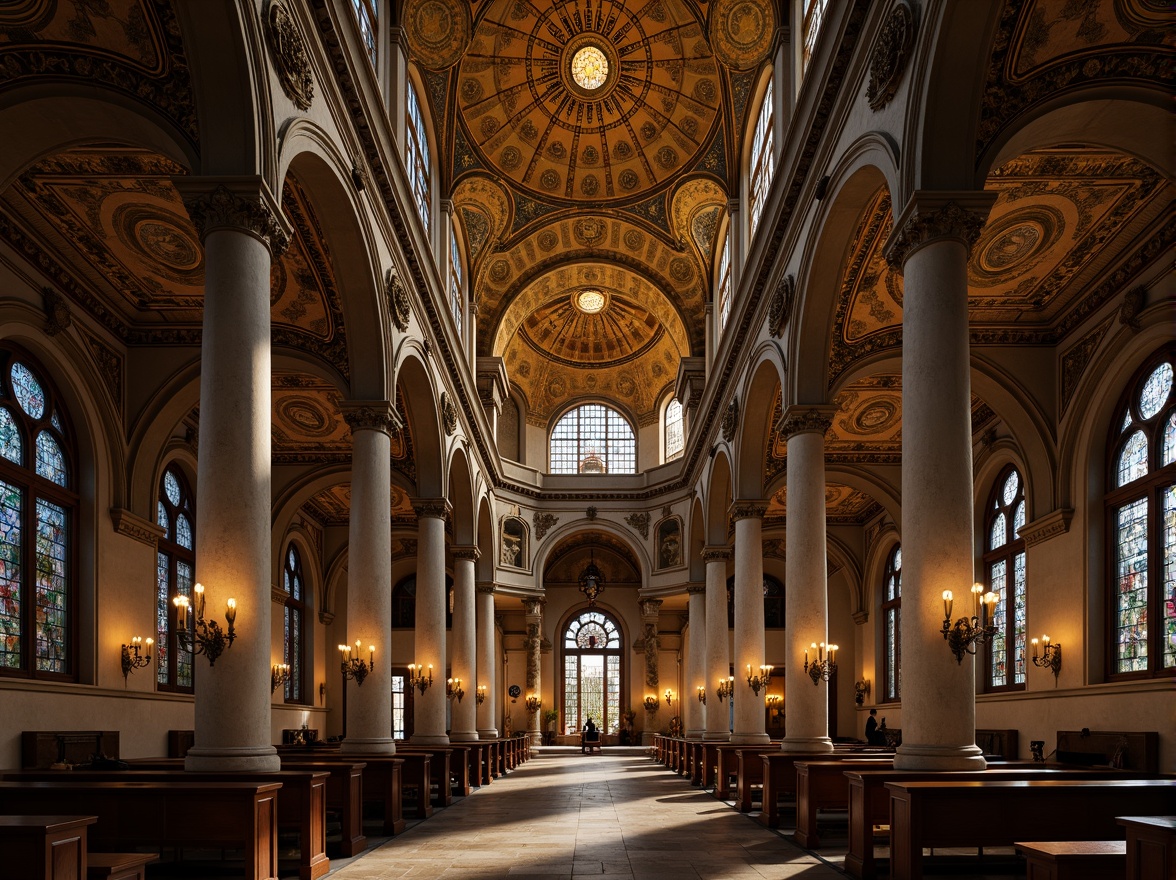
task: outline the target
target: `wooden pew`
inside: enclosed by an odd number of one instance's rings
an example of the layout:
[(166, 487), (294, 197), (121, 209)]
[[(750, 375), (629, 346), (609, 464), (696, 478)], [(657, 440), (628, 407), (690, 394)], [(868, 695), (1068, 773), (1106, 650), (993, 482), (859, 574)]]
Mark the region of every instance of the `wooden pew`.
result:
[(1126, 880), (1149, 880), (1154, 877), (1176, 878), (1176, 815), (1134, 816), (1119, 816), (1116, 821), (1126, 829)]
[(798, 781), (795, 766), (797, 762), (812, 761), (851, 761), (873, 759), (893, 760), (893, 752), (882, 748), (854, 748), (850, 749), (835, 749), (830, 752), (808, 753), (794, 753), (777, 750), (763, 753), (760, 757), (762, 765), (762, 806), (758, 820), (767, 827), (779, 827), (779, 805), (783, 795), (798, 795)]
[(432, 797), (430, 793), (432, 776), (431, 763), (432, 755), (427, 752), (412, 753), (401, 751), (397, 753), (404, 759), (403, 772), (403, 791), (417, 790), (416, 805), (409, 814), (419, 819), (429, 818), (433, 813)]
[(1046, 841), (1042, 842), (1016, 842), (1015, 849), (1026, 859), (1026, 875), (1029, 880), (1122, 880), (1126, 869), (1126, 841)]
[(0, 851), (3, 855), (0, 865), (0, 874), (24, 880), (74, 880), (85, 875), (87, 849), (87, 827), (97, 822), (97, 816), (53, 815), (14, 816), (0, 815)]
[(762, 789), (765, 777), (765, 766), (760, 756), (766, 752), (780, 752), (780, 744), (778, 742), (760, 746), (741, 746), (735, 749), (735, 770), (737, 774), (736, 797), (737, 806), (740, 812), (750, 812), (753, 806), (755, 789)]
[(333, 752), (324, 752), (316, 756), (283, 758), (283, 768), (306, 769), (313, 767), (332, 770), (332, 778), (337, 787), (332, 791), (329, 785), (329, 806), (339, 808), (343, 811), (345, 854), (357, 854), (367, 847), (367, 842), (363, 828), (362, 809), (364, 803), (378, 803), (384, 812), (383, 833), (393, 836), (402, 832), (407, 825), (403, 815), (402, 774), (403, 760), (387, 755), (364, 755), (362, 762), (355, 759), (360, 756)]
[(159, 860), (158, 855), (151, 853), (88, 853), (86, 860), (86, 880), (146, 880), (146, 865)]
[(116, 782), (280, 782), (282, 786), (277, 799), (277, 823), (279, 828), (291, 828), (298, 831), (300, 844), (299, 875), (302, 880), (316, 880), (328, 872), (330, 864), (326, 854), (326, 820), (328, 771), (318, 770), (267, 772), (227, 771), (190, 773), (183, 770), (182, 762), (161, 758), (160, 763), (181, 765), (150, 769), (140, 762), (127, 770), (77, 770), (67, 773), (49, 770), (29, 770), (3, 773), (3, 780), (57, 782), (61, 780)]
[(1114, 840), (1123, 832), (1115, 817), (1127, 812), (1163, 814), (1176, 811), (1176, 780), (1161, 779), (1109, 780), (1067, 780), (1041, 779), (1014, 781), (987, 779), (885, 783), (891, 798), (891, 846), (890, 875), (893, 880), (918, 880), (923, 877), (924, 847), (985, 847), (1012, 846), (1017, 839), (1028, 837), (1039, 840)]
[(468, 765), (467, 774), (468, 774), (467, 785), (477, 787), (491, 783), (487, 765), (487, 757), (489, 750), (489, 744), (484, 741), (464, 741), (450, 743), (455, 747), (467, 748)]
[[(845, 771), (850, 770), (892, 769), (893, 759), (877, 757), (857, 759), (799, 761), (794, 764), (796, 779), (796, 827), (792, 839), (807, 849), (819, 848), (820, 840), (817, 828), (817, 814), (819, 810), (838, 808), (848, 809), (849, 789)], [(766, 799), (763, 813), (767, 813)], [(767, 827), (777, 827), (766, 822)], [(773, 814), (778, 808), (774, 805)]]
[(411, 754), (426, 754), (431, 755), (429, 785), (430, 790), (435, 786), (436, 793), (432, 795), (434, 807), (446, 807), (452, 803), (453, 795), (452, 770), (454, 750), (448, 747), (438, 747), (418, 745), (407, 743), (397, 747), (398, 756), (405, 757)]
[(195, 846), (243, 850), (246, 880), (278, 880), (277, 835), (277, 795), (282, 783), (218, 782), (90, 782), (68, 779), (54, 782), (0, 781), (0, 812), (7, 814), (59, 813), (63, 807), (99, 817), (90, 829), (89, 842), (96, 849), (120, 850), (140, 846)]

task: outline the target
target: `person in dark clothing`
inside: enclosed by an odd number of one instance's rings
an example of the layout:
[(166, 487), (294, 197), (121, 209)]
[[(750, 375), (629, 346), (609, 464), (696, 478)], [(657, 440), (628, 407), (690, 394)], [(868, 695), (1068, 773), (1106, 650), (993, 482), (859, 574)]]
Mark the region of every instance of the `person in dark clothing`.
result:
[(585, 725), (584, 729), (585, 733), (590, 735), (595, 733), (597, 729), (595, 724), (591, 717), (589, 717)]
[(865, 726), (865, 738), (868, 745), (886, 745), (885, 735), (879, 732), (878, 723), (876, 718), (877, 710), (872, 708), (869, 712), (869, 716)]

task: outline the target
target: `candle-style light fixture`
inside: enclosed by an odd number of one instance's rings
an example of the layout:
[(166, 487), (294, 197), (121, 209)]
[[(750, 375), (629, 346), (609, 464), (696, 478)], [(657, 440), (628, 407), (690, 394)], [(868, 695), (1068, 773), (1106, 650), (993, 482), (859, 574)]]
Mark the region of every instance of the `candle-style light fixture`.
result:
[(769, 710), (771, 717), (778, 718), (782, 710), (782, 697), (777, 694), (766, 695), (766, 705)]
[(717, 694), (721, 704), (725, 698), (733, 698), (734, 688), (734, 678), (732, 675), (725, 679), (720, 679), (717, 689)]
[(657, 697), (653, 695), (645, 695), (643, 703), (646, 710), (651, 713), (657, 711), (659, 701)]
[(854, 686), (855, 690), (855, 702), (858, 706), (863, 705), (865, 697), (870, 693), (871, 687), (871, 683), (869, 679), (862, 679), (855, 682)]
[(487, 685), (479, 685), (476, 689), (476, 703), (480, 705), (485, 702), (487, 695)]
[(1043, 652), (1039, 657), (1039, 641), (1035, 638), (1031, 640), (1033, 651), (1033, 662), (1035, 666), (1050, 668), (1055, 676), (1055, 686), (1056, 688), (1062, 662), (1061, 643), (1052, 643), (1048, 635), (1042, 635)]
[(410, 688), (414, 687), (418, 689), (422, 696), (433, 683), (433, 667), (430, 663), (427, 668), (427, 678), (425, 668), (411, 663), (408, 667), (409, 672), (408, 679), (408, 684)]
[(539, 696), (533, 694), (526, 696), (525, 703), (528, 712), (532, 713), (536, 712), (540, 709), (542, 704)]
[(699, 702), (705, 705), (706, 703), (706, 692), (705, 687), (701, 685), (697, 687), (697, 697)]
[(971, 589), (973, 600), (973, 614), (970, 618), (961, 617), (952, 624), (953, 594), (949, 589), (942, 592), (945, 616), (941, 631), (958, 663), (962, 664), (964, 653), (975, 655), (978, 646), (990, 640), (996, 633), (996, 628), (992, 623), (992, 608), (998, 600), (997, 594), (990, 591), (985, 593), (983, 584), (974, 583)]
[(461, 687), (461, 678), (448, 678), (446, 685), (446, 694), (449, 699), (457, 698), (459, 704), (466, 693)]
[(747, 683), (757, 697), (761, 689), (766, 688), (773, 668), (773, 665), (760, 665), (758, 674), (753, 675), (751, 665), (747, 664)]
[(664, 696), (667, 706), (671, 706), (673, 701), (673, 692), (671, 689), (667, 688), (664, 693)]
[(151, 660), (151, 650), (154, 640), (150, 638), (146, 639), (145, 644), (146, 649), (143, 653), (144, 640), (139, 636), (134, 636), (130, 643), (121, 645), (121, 665), (125, 684), (131, 671), (147, 666)]
[(274, 664), (271, 668), (271, 695), (278, 687), (283, 685), (290, 680), (291, 674), (291, 668), (289, 664)]
[(590, 562), (582, 571), (579, 578), (579, 589), (587, 598), (589, 607), (593, 607), (598, 596), (604, 591), (603, 574), (594, 562), (594, 551), (590, 547)]
[(358, 686), (362, 685), (368, 674), (374, 670), (374, 645), (368, 645), (369, 661), (364, 661), (359, 656), (361, 649), (361, 640), (357, 639), (355, 643), (355, 657), (352, 656), (352, 649), (350, 645), (338, 645), (341, 656), (341, 670), (345, 679), (354, 679)]
[(181, 594), (174, 597), (173, 602), (177, 610), (177, 635), (184, 647), (196, 654), (204, 654), (212, 667), (223, 652), (231, 646), (236, 637), (235, 624), (237, 606), (235, 598), (229, 598), (226, 603), (225, 619), (227, 626), (224, 630), (216, 620), (205, 618), (205, 587), (200, 583), (196, 583), (193, 588), (194, 598)]
[[(829, 681), (838, 668), (834, 658), (839, 646), (822, 642), (819, 645), (811, 642), (810, 649), (806, 650), (803, 669), (811, 678), (815, 686), (822, 680)], [(809, 656), (809, 651), (813, 651), (815, 655), (814, 661), (810, 665)], [(826, 657), (826, 648), (829, 652)]]

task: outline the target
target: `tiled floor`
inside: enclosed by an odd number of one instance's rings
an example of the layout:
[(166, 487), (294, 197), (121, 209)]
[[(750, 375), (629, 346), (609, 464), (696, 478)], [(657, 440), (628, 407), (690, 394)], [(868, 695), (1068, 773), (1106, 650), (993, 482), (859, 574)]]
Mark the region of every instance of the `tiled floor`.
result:
[(556, 880), (600, 876), (616, 880), (674, 880), (802, 877), (807, 880), (845, 877), (840, 871), (761, 826), (656, 763), (639, 748), (588, 756), (560, 749), (543, 751), (505, 778), (499, 779), (361, 857), (329, 873), (332, 880), (386, 880), (390, 878), (431, 878)]

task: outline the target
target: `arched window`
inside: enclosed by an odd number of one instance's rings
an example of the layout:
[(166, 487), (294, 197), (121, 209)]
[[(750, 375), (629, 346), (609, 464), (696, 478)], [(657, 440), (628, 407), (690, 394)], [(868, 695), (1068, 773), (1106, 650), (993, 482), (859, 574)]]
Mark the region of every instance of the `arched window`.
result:
[(449, 286), (451, 311), (457, 336), (461, 337), (463, 323), (462, 319), (464, 302), (463, 291), (463, 274), (460, 250), (458, 246), (456, 233), (452, 232), (450, 240), (450, 282)]
[(1110, 440), (1106, 498), (1109, 558), (1110, 675), (1172, 675), (1176, 669), (1176, 395), (1172, 394), (1176, 351), (1169, 348), (1136, 376), (1117, 412)]
[(286, 553), (283, 578), (284, 601), (283, 648), (283, 662), (289, 666), (290, 675), (284, 686), (284, 700), (289, 703), (300, 703), (304, 702), (305, 613), (306, 609), (305, 594), (305, 582), (300, 554), (296, 546), (291, 542)]
[(824, 18), (828, 0), (804, 0), (803, 27), (803, 48), (802, 71), (806, 70), (813, 54), (817, 38)]
[(902, 564), (901, 545), (896, 545), (888, 556), (884, 575), (882, 613), (883, 619), (883, 688), (882, 699), (886, 701), (896, 701), (900, 699), (901, 691), (901, 574)]
[(549, 472), (559, 474), (616, 474), (635, 473), (635, 437), (632, 427), (619, 412), (602, 404), (585, 404), (569, 411), (557, 422), (551, 433)]
[(430, 219), (430, 157), (426, 131), (421, 106), (415, 88), (409, 85), (407, 92), (407, 158), (406, 165), (414, 198), (423, 226), (428, 230)]
[(619, 626), (609, 615), (597, 609), (590, 609), (581, 613), (570, 622), (564, 634), (564, 730), (570, 734), (579, 733), (590, 716), (599, 729), (607, 733), (617, 734), (620, 728), (622, 665), (623, 649)]
[(373, 65), (377, 65), (378, 11), (378, 0), (352, 0), (352, 6), (358, 22), (360, 36), (364, 47)]
[(775, 170), (774, 141), (774, 95), (772, 82), (769, 81), (760, 109), (752, 141), (749, 180), (750, 210), (750, 219), (749, 230), (753, 234), (758, 225)]
[(74, 484), (76, 471), (70, 433), (57, 397), (33, 361), (18, 351), (0, 348), (0, 546), (0, 672), (36, 677), (71, 677), (76, 675), (76, 588), (74, 536), (78, 502)]
[(682, 455), (684, 448), (684, 434), (682, 412), (682, 405), (678, 400), (672, 399), (665, 409), (664, 422), (664, 436), (665, 440), (664, 451), (664, 460), (669, 461), (677, 458)]
[(157, 524), (165, 530), (158, 542), (157, 556), (156, 612), (157, 622), (157, 689), (186, 692), (193, 691), (193, 654), (180, 644), (177, 633), (176, 609), (172, 600), (177, 594), (191, 597), (195, 578), (195, 552), (194, 547), (195, 515), (193, 494), (182, 472), (173, 464), (166, 469), (162, 477), (157, 505)]
[(725, 328), (731, 309), (730, 250), (730, 233), (725, 238), (720, 258), (718, 278), (715, 297), (719, 306), (720, 330)]
[(986, 689), (1023, 688), (1025, 683), (1026, 612), (1026, 564), (1025, 543), (1019, 532), (1026, 522), (1025, 483), (1015, 467), (1007, 467), (999, 476), (988, 504), (985, 520), (986, 537), (984, 563), (988, 590), (996, 594), (997, 600), (992, 612), (992, 623), (997, 631), (988, 645), (987, 660)]

